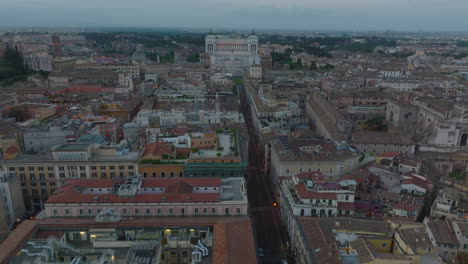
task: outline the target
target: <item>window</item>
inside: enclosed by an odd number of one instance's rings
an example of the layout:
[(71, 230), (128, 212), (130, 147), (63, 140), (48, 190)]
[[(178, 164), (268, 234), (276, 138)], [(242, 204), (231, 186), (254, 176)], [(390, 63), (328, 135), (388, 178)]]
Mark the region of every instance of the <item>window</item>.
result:
[(98, 168), (95, 166), (91, 166), (92, 171), (93, 170), (96, 170)]
[(157, 214), (160, 215), (161, 215), (161, 209), (159, 207), (157, 210)]
[(91, 174), (92, 178), (97, 178), (97, 174), (98, 173), (94, 172)]
[(207, 208), (203, 208), (203, 214), (207, 214)]
[(92, 209), (88, 209), (88, 215), (92, 215), (93, 214)]
[(57, 209), (53, 209), (53, 215), (56, 216), (58, 215), (58, 213)]
[(101, 171), (102, 170), (106, 170), (106, 167), (104, 166), (100, 166)]
[(84, 214), (83, 209), (79, 209), (79, 214), (82, 215)]
[(123, 210), (122, 208), (122, 211), (123, 215), (127, 215), (127, 211), (125, 207)]
[(129, 165), (128, 168), (128, 170), (133, 170), (133, 165)]
[(34, 174), (30, 174), (30, 180), (36, 180), (36, 178)]
[(148, 208), (146, 208), (146, 214), (149, 215), (150, 215), (150, 209)]
[(32, 172), (34, 171), (34, 167), (28, 167), (28, 170)]
[(241, 208), (237, 208), (237, 214), (240, 215), (241, 213)]
[(42, 181), (40, 182), (40, 186), (46, 186), (46, 182)]
[(19, 167), (19, 171), (24, 171), (24, 167)]
[(54, 182), (49, 182), (50, 187), (51, 186), (55, 186), (56, 183)]
[(216, 214), (216, 208), (212, 208), (212, 214)]
[(179, 177), (183, 177), (183, 172), (179, 172)]
[(39, 167), (38, 168), (39, 171), (44, 171), (44, 167), (41, 166)]
[(161, 172), (161, 177), (164, 178), (165, 176), (165, 172)]
[(65, 178), (65, 173), (60, 173), (59, 176), (61, 178)]
[(152, 172), (152, 177), (155, 178), (157, 177), (157, 172)]
[(198, 208), (195, 208), (194, 210), (194, 214), (197, 215), (198, 215)]
[(124, 170), (124, 166), (119, 166), (119, 170)]
[(37, 183), (35, 182), (31, 182), (30, 185), (33, 186), (37, 186)]
[(80, 166), (80, 168), (79, 166), (80, 170), (86, 170), (85, 166)]
[(147, 178), (147, 172), (144, 172), (143, 175), (144, 178)]
[(173, 214), (173, 209), (171, 207), (169, 210), (169, 214)]
[(48, 176), (50, 179), (56, 178), (55, 177), (53, 173), (49, 173)]
[(174, 177), (174, 172), (170, 172), (170, 177)]
[(66, 170), (65, 169), (64, 166), (59, 166), (59, 170), (62, 171)]
[(345, 198), (346, 201), (350, 200), (349, 199), (349, 195), (346, 195)]
[(115, 166), (110, 166), (110, 170), (115, 170)]
[(98, 215), (101, 211), (101, 209), (98, 209), (96, 211)]
[(71, 214), (70, 213), (69, 209), (65, 209), (65, 214), (67, 215)]

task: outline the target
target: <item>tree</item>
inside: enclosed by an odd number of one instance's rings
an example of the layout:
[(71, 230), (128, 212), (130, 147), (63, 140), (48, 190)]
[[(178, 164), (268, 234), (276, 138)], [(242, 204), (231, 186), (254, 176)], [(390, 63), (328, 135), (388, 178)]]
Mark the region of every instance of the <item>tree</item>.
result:
[(198, 53), (194, 54), (193, 54), (187, 57), (187, 62), (198, 62), (200, 61), (200, 57)]
[(11, 118), (15, 118), (17, 122), (18, 121), (25, 121), (25, 117), (24, 112), (18, 109), (14, 108), (13, 109), (9, 111), (9, 117)]

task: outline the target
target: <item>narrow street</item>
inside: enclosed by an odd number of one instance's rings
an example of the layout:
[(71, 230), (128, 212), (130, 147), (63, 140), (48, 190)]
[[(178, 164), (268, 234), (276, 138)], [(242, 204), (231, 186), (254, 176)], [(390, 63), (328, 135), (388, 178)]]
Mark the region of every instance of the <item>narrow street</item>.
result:
[(256, 138), (245, 95), (243, 90), (239, 89), (241, 101), (240, 111), (244, 116), (249, 135), (249, 170), (247, 183), (250, 212), (254, 227), (254, 231), (258, 248), (263, 250), (263, 256), (259, 257), (260, 263), (281, 263), (281, 260), (287, 259), (287, 244), (288, 238), (284, 231), (281, 230), (281, 220), (279, 216), (279, 208), (272, 205), (276, 202), (273, 190), (273, 186), (269, 176), (264, 173), (261, 152), (259, 148), (261, 148)]

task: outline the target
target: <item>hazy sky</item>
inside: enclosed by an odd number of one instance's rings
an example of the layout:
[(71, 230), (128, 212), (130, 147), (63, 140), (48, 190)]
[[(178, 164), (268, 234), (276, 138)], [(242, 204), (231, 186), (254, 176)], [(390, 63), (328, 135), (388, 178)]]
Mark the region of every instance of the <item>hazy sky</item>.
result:
[(443, 30), (468, 31), (468, 0), (164, 0), (0, 0), (0, 26), (79, 26), (113, 26), (178, 27), (229, 28), (262, 29), (340, 30)]

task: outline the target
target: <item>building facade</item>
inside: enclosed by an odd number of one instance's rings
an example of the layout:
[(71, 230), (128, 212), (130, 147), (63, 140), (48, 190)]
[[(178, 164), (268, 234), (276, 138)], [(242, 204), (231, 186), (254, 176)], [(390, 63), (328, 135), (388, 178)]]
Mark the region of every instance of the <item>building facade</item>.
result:
[(258, 37), (253, 34), (245, 38), (246, 37), (241, 37), (218, 35), (209, 35), (205, 37), (205, 52), (210, 55), (210, 66), (212, 70), (215, 69), (227, 72), (230, 72), (239, 74), (248, 70), (250, 65), (260, 64), (260, 57), (258, 54)]
[(245, 183), (243, 178), (228, 178), (222, 180), (218, 178), (188, 179), (145, 179), (140, 176), (135, 176), (120, 180), (103, 180), (83, 179), (69, 180), (61, 187), (59, 191), (48, 199), (45, 204), (45, 212), (47, 217), (92, 217), (112, 209), (118, 215), (122, 217), (156, 216), (247, 216), (248, 203)]

